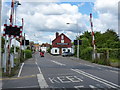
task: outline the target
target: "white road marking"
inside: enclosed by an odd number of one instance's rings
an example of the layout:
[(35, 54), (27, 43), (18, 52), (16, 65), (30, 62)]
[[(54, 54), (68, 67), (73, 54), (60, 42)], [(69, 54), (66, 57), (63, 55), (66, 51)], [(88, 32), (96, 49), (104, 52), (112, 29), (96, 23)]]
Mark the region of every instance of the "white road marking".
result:
[(59, 62), (51, 60), (51, 62), (53, 62), (59, 65), (64, 66), (66, 65)]
[[(40, 86), (34, 85), (36, 86), (31, 86), (19, 87), (14, 87), (17, 88), (35, 88)], [(12, 87), (13, 89), (15, 88), (13, 87)]]
[(91, 88), (97, 88), (95, 86), (91, 85), (88, 86)]
[(45, 80), (44, 76), (42, 75), (44, 74), (37, 74), (38, 81), (40, 88), (48, 88), (49, 87), (46, 81)]
[(38, 62), (35, 62), (37, 66), (40, 73), (42, 73), (40, 68), (37, 63)]
[(110, 70), (111, 72), (118, 73), (117, 71)]
[(24, 63), (22, 63), (20, 70), (18, 74), (18, 77), (20, 77), (22, 70), (22, 69), (24, 65)]
[(83, 88), (85, 86), (82, 85), (80, 86), (75, 86), (73, 87), (78, 89), (79, 88)]
[(71, 81), (70, 80), (66, 80), (65, 76), (60, 76), (62, 77), (57, 77), (58, 80), (62, 83), (70, 83)]
[(76, 83), (84, 81), (83, 80), (76, 76), (62, 76), (58, 77), (55, 78), (55, 77), (50, 78), (52, 77), (48, 78), (49, 79), (51, 83)]
[(79, 82), (84, 81), (76, 76), (66, 76), (66, 78), (70, 80), (72, 82)]
[(37, 59), (36, 62), (35, 62), (37, 66), (40, 73), (41, 74), (37, 74), (37, 77), (40, 89), (41, 88), (48, 88), (49, 87), (42, 73), (40, 68), (37, 63)]
[(47, 78), (49, 79), (51, 83), (56, 83), (54, 82), (59, 83), (61, 82), (58, 81), (53, 77), (54, 78)]
[(84, 65), (92, 67), (94, 67), (94, 66), (86, 64), (84, 64)]
[(94, 65), (104, 67), (116, 70), (120, 70), (120, 69), (108, 66), (102, 65), (97, 64), (93, 63)]
[(78, 69), (72, 69), (72, 71), (74, 71), (85, 76), (97, 81), (104, 84), (109, 86), (113, 88), (117, 88), (115, 87), (120, 88), (120, 86), (111, 82), (108, 81), (100, 78), (91, 74), (85, 72)]
[(102, 69), (100, 68), (98, 67), (98, 69)]

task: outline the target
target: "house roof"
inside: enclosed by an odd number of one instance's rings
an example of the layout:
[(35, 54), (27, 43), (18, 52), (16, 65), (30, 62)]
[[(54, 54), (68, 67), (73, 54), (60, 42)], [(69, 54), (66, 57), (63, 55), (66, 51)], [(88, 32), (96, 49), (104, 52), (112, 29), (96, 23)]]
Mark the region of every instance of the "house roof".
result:
[(51, 42), (53, 42), (59, 37), (62, 35), (64, 35), (67, 39), (72, 40), (70, 39), (63, 33), (62, 33)]
[(43, 44), (39, 46), (44, 47), (49, 47), (51, 45), (47, 43), (43, 43)]

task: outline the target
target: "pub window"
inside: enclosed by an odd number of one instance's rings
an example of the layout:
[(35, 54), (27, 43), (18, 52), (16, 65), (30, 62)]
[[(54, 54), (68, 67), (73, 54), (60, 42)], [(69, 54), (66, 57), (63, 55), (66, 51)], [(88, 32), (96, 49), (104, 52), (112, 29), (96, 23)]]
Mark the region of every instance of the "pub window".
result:
[(57, 53), (57, 49), (55, 49), (55, 53)]
[(64, 39), (64, 35), (61, 35), (61, 39), (63, 40)]
[(68, 49), (68, 52), (70, 52), (70, 49)]
[(62, 50), (65, 52), (65, 49)]

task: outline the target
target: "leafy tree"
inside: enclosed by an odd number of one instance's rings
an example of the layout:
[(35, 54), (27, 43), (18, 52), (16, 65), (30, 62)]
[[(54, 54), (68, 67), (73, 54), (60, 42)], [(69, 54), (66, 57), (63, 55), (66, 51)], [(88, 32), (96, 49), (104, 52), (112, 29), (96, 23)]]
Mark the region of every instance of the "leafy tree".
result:
[(115, 48), (116, 48), (116, 46), (114, 47), (115, 46), (111, 44), (114, 44), (112, 43), (119, 42), (119, 39), (117, 34), (115, 34), (117, 33), (112, 30), (108, 29), (105, 33), (102, 34), (98, 32), (94, 34), (96, 35), (95, 36), (96, 44), (97, 48), (112, 48), (110, 47)]
[(2, 48), (4, 48), (5, 40), (2, 36)]

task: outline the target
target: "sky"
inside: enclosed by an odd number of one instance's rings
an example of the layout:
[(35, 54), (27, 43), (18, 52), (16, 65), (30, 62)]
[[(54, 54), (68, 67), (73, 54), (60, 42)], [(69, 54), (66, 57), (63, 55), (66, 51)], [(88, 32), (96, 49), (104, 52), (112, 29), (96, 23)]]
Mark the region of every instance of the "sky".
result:
[[(21, 4), (21, 5), (16, 8), (16, 21), (18, 26), (21, 26), (21, 20), (23, 17), (24, 21), (24, 29), (23, 33), (27, 34), (26, 35), (26, 39), (33, 41), (36, 43), (42, 44), (43, 43), (51, 43), (51, 41), (55, 39), (55, 33), (58, 32), (59, 32), (59, 34), (63, 33), (67, 36), (72, 40), (74, 40), (78, 34), (81, 35), (86, 31), (91, 31), (89, 14), (92, 13), (93, 17), (93, 23), (94, 27), (93, 30), (94, 32), (98, 31), (102, 33), (103, 33), (108, 29), (112, 29), (116, 32), (118, 33), (118, 1), (120, 0), (58, 0), (48, 0), (43, 1), (35, 0), (19, 0)], [(7, 19), (7, 24), (9, 24), (10, 11), (11, 5), (11, 0), (4, 0), (4, 2), (2, 4), (2, 30), (6, 19)]]

